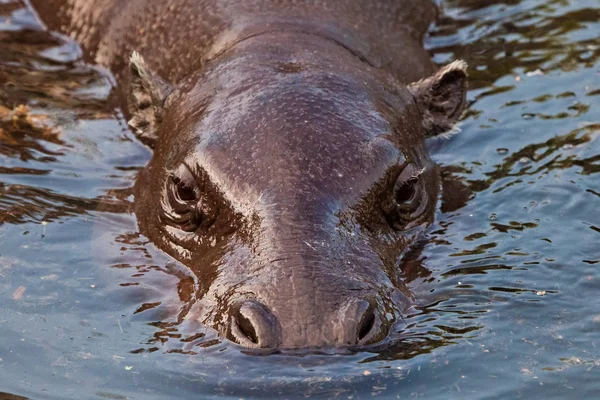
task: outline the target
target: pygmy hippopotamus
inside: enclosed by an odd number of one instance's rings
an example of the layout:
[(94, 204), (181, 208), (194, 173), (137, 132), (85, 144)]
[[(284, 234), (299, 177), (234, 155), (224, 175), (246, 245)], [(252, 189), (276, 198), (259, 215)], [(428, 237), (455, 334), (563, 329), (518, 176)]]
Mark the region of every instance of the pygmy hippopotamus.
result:
[(465, 108), (466, 64), (459, 60), (437, 70), (421, 43), (428, 27), (436, 17), (437, 7), (428, 0), (305, 0), (31, 0), (48, 28), (68, 34), (81, 44), (86, 60), (109, 68), (117, 78), (116, 92), (135, 135), (154, 150), (152, 159), (136, 178), (134, 207), (140, 231), (158, 247), (193, 270), (199, 281), (197, 297), (200, 321), (241, 346), (275, 349), (360, 346), (383, 341), (415, 302), (403, 280), (401, 256), (433, 220), (440, 184), (438, 169), (427, 154), (426, 140), (449, 132)]

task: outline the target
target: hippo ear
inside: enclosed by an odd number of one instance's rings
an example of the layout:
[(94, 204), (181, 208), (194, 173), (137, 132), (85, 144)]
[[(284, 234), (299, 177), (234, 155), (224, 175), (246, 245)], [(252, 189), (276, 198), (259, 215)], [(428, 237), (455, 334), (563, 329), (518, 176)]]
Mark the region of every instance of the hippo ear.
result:
[(457, 60), (450, 64), (443, 67), (435, 74), (427, 78), (409, 85), (409, 90), (413, 95), (423, 115), (423, 123), (426, 133), (426, 137), (433, 137), (450, 131), (461, 115), (466, 105), (467, 79), (467, 64), (461, 60)]
[(130, 61), (130, 67), (131, 79), (128, 105), (131, 118), (127, 123), (134, 131), (140, 140), (151, 147), (154, 147), (154, 144), (158, 138), (158, 128), (163, 118), (165, 103), (169, 95), (173, 90), (171, 85), (150, 71), (141, 55), (134, 51), (131, 56)]

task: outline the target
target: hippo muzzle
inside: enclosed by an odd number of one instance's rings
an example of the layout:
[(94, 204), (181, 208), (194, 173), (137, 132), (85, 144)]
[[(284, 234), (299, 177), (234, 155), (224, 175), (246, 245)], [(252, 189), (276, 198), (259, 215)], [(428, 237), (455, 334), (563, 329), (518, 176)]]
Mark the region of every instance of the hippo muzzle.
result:
[(372, 244), (362, 236), (341, 227), (320, 227), (321, 232), (317, 232), (315, 228), (305, 229), (295, 226), (282, 229), (281, 221), (273, 221), (268, 228), (264, 228), (258, 243), (240, 252), (246, 261), (232, 261), (246, 271), (257, 271), (251, 275), (246, 272), (244, 279), (226, 283), (226, 287), (244, 287), (232, 296), (222, 311), (226, 316), (221, 332), (233, 341), (247, 347), (288, 348), (365, 345), (378, 342), (386, 337), (395, 321), (412, 306), (411, 293), (398, 281), (393, 283), (381, 262), (381, 255), (373, 251)]

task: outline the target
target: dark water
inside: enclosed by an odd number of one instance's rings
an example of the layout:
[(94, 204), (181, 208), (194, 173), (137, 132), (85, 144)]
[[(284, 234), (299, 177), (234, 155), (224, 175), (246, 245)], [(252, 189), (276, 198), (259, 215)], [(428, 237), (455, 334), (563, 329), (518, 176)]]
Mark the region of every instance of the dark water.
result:
[(470, 108), (461, 125), (462, 133), (432, 145), (432, 152), (448, 176), (461, 183), (446, 190), (470, 190), (472, 197), (457, 211), (444, 202), (424, 244), (407, 259), (406, 277), (422, 302), (417, 313), (406, 318), (409, 325), (404, 342), (378, 352), (342, 355), (264, 356), (246, 354), (197, 324), (189, 315), (196, 278), (138, 235), (129, 193), (137, 170), (149, 160), (150, 153), (134, 139), (107, 100), (112, 83), (103, 70), (81, 63), (78, 47), (60, 36), (44, 32), (19, 1), (0, 0), (0, 303), (0, 393), (0, 399), (152, 399), (228, 397), (233, 398), (385, 398), (552, 399), (600, 397), (600, 64), (600, 0), (447, 0), (446, 15), (433, 30), (427, 44), (439, 64), (461, 57), (471, 65)]

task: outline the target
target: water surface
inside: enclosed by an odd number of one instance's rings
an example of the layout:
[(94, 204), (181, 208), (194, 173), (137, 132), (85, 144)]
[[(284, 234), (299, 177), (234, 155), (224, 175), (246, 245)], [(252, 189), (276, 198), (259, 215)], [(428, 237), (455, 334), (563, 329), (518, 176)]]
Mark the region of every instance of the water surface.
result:
[(433, 27), (426, 46), (440, 65), (460, 57), (470, 64), (469, 108), (455, 136), (431, 144), (432, 155), (443, 168), (447, 192), (464, 202), (443, 200), (436, 220), (423, 241), (405, 259), (405, 277), (421, 302), (397, 345), (351, 354), (257, 356), (225, 342), (190, 318), (197, 278), (161, 252), (140, 235), (131, 211), (133, 179), (152, 154), (129, 133), (118, 110), (110, 105), (111, 78), (104, 70), (82, 62), (79, 48), (64, 37), (44, 31), (20, 1), (0, 0), (0, 302), (0, 398), (64, 399), (271, 398), (426, 398), (430, 399), (593, 398), (600, 396), (600, 161), (600, 5), (597, 0), (446, 0), (444, 17)]

